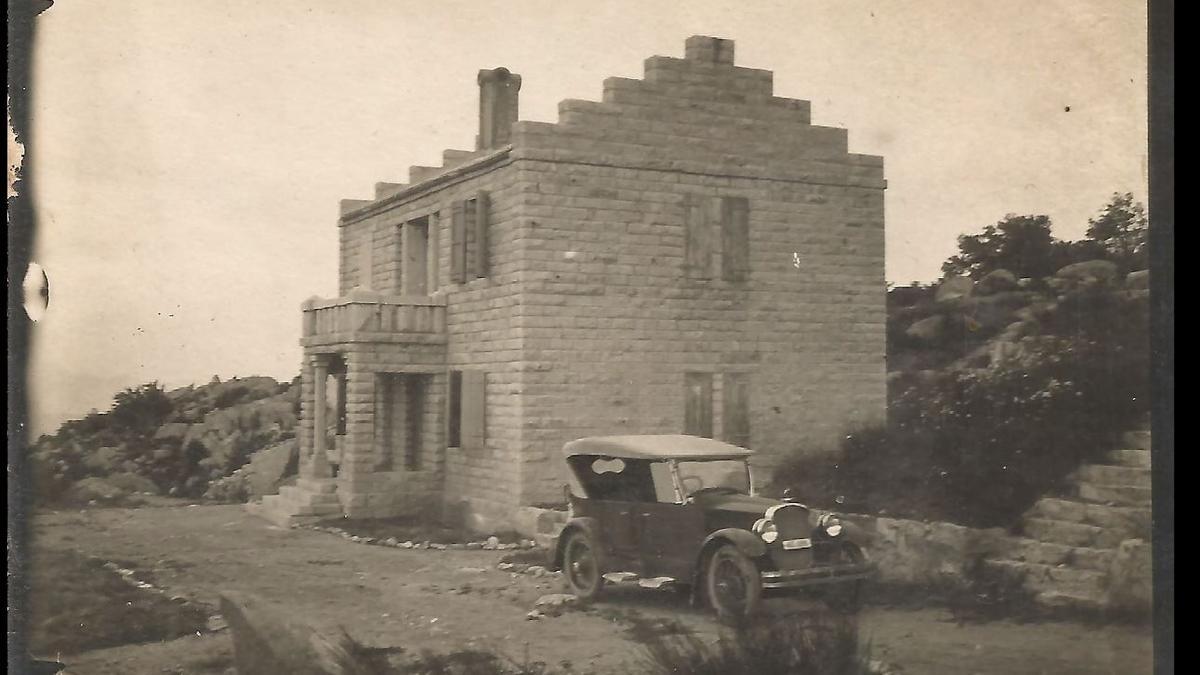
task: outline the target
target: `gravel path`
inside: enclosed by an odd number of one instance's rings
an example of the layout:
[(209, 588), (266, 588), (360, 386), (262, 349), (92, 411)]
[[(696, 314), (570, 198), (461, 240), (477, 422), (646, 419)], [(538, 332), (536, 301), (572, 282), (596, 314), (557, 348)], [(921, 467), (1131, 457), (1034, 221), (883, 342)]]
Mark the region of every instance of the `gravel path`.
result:
[[(359, 544), (322, 532), (279, 529), (249, 515), (238, 506), (175, 506), (133, 509), (99, 509), (38, 515), (33, 524), (34, 546), (76, 551), (138, 570), (148, 583), (216, 610), (217, 594), (226, 590), (251, 592), (323, 628), (343, 627), (355, 638), (372, 646), (448, 652), (471, 648), (494, 650), (519, 662), (526, 659), (557, 665), (567, 661), (579, 672), (627, 673), (640, 648), (627, 633), (629, 616), (678, 621), (703, 634), (716, 635), (717, 629), (707, 612), (688, 607), (686, 601), (671, 592), (621, 588), (589, 611), (568, 611), (560, 616), (528, 621), (526, 614), (542, 594), (561, 592), (561, 582), (554, 578), (514, 574), (495, 568), (505, 552), (473, 550), (408, 550)], [(901, 666), (907, 674), (942, 673), (1001, 675), (1095, 674), (1130, 675), (1150, 672), (1151, 630), (1117, 626), (1088, 626), (1069, 622), (953, 624), (945, 611), (869, 608), (860, 617), (860, 639), (870, 642), (873, 656)], [(222, 673), (232, 648), (227, 630), (156, 644), (123, 646), (63, 658), (73, 675), (132, 673)], [(771, 611), (821, 611), (818, 602), (770, 601)]]

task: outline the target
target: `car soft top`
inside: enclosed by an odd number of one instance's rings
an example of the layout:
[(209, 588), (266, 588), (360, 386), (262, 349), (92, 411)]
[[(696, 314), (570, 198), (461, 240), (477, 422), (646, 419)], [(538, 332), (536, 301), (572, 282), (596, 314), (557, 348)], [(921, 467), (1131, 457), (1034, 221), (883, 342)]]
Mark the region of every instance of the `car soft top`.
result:
[(578, 439), (565, 444), (562, 451), (566, 457), (589, 455), (619, 458), (660, 460), (673, 459), (715, 459), (747, 457), (754, 453), (748, 449), (712, 439), (693, 436), (677, 435), (625, 435), (590, 437)]

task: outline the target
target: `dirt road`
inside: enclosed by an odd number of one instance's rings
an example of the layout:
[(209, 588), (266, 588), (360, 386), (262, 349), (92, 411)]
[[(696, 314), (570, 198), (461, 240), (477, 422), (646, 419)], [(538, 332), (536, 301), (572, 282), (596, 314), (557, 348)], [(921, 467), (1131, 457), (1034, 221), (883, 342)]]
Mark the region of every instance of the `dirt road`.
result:
[[(627, 672), (640, 649), (627, 633), (629, 615), (677, 620), (700, 633), (717, 634), (709, 615), (669, 592), (622, 588), (592, 610), (527, 621), (526, 614), (541, 594), (560, 592), (560, 581), (514, 574), (496, 569), (503, 551), (409, 550), (356, 544), (322, 532), (280, 529), (250, 516), (237, 506), (179, 506), (135, 509), (97, 509), (39, 515), (34, 522), (35, 547), (78, 552), (148, 572), (146, 582), (215, 609), (219, 591), (251, 592), (323, 627), (341, 626), (366, 645), (447, 652), (477, 647), (555, 665), (568, 662), (577, 670), (614, 673)], [(956, 625), (944, 611), (868, 608), (860, 617), (860, 639), (870, 642), (873, 657), (900, 665), (906, 673), (951, 673), (991, 675), (1135, 675), (1152, 672), (1150, 629), (1051, 622), (1021, 625), (1007, 622)], [(74, 675), (144, 673), (212, 673), (233, 649), (227, 630), (155, 644), (125, 646), (63, 657)], [(788, 601), (772, 601), (775, 612), (795, 609)]]

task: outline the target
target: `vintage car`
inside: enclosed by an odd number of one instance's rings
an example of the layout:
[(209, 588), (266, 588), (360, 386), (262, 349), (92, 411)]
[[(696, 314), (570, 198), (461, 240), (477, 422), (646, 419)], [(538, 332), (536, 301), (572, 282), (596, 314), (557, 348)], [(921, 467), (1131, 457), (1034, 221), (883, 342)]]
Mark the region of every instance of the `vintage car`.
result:
[(588, 600), (597, 596), (607, 581), (635, 580), (654, 588), (668, 583), (690, 594), (694, 601), (706, 600), (722, 618), (735, 620), (755, 614), (765, 596), (817, 586), (829, 606), (842, 611), (857, 609), (860, 583), (875, 572), (856, 529), (833, 514), (818, 514), (791, 499), (779, 500), (755, 496), (749, 465), (750, 450), (711, 439), (682, 435), (631, 435), (584, 438), (567, 443), (563, 450), (568, 465), (570, 517), (557, 540), (553, 559), (570, 592)]

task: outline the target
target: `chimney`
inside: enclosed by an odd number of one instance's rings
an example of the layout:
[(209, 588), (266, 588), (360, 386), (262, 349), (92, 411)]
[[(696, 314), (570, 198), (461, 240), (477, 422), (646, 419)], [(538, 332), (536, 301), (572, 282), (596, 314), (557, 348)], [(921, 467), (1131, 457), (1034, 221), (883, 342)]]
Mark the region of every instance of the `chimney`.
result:
[(727, 65), (734, 65), (734, 41), (732, 40), (697, 35), (687, 38), (685, 42), (685, 59)]
[(512, 73), (505, 68), (502, 67), (490, 70), (480, 70), (477, 79), (480, 89), (480, 124), (476, 150), (483, 150), (498, 147), (509, 143), (511, 132), (511, 125), (518, 120), (518, 96), (521, 84), (521, 75)]

